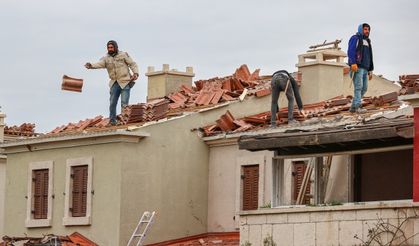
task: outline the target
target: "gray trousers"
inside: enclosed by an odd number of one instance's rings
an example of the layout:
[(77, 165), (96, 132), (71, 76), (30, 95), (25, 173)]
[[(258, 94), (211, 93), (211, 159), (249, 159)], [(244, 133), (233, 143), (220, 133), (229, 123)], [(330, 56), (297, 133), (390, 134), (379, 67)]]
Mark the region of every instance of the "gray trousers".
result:
[(289, 79), (288, 76), (282, 73), (277, 73), (272, 77), (271, 84), (272, 89), (271, 114), (271, 125), (275, 125), (276, 123), (276, 114), (278, 111), (278, 102), (279, 96), (281, 91), (285, 91), (286, 87), (287, 89), (286, 94), (286, 96), (288, 100), (288, 121), (292, 120), (293, 118), (294, 100), (294, 94), (293, 87), (290, 80), (288, 87), (287, 86), (287, 81), (288, 83)]

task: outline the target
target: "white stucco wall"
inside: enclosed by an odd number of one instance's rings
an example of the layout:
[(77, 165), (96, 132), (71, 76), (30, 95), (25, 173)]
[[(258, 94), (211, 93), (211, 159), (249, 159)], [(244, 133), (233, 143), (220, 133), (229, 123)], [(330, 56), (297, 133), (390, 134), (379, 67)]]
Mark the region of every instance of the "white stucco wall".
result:
[(260, 173), (263, 173), (259, 181), (259, 196), (259, 207), (271, 203), (271, 187), (272, 187), (270, 174), (272, 173), (272, 159), (273, 153), (269, 151), (253, 152), (239, 150), (237, 144), (231, 144), (233, 145), (215, 146), (210, 146), (209, 163), (209, 176), (208, 199), (208, 232), (223, 232), (234, 231), (239, 229), (238, 214), (241, 209), (241, 192), (240, 185), (241, 183), (240, 172), (243, 165), (258, 164)]
[(343, 203), (350, 202), (352, 198), (350, 196), (350, 191), (349, 187), (351, 187), (350, 179), (351, 165), (351, 157), (347, 155), (336, 155), (338, 156), (333, 156), (331, 165), (330, 170), (328, 182), (325, 194), (325, 203)]
[[(8, 154), (8, 164), (6, 182), (5, 222), (4, 233), (9, 236), (19, 236), (23, 235), (34, 236), (39, 236), (45, 234), (69, 235), (76, 231), (82, 234), (90, 239), (100, 245), (118, 245), (119, 241), (119, 236), (121, 173), (120, 173), (123, 156), (119, 154), (122, 147), (120, 143), (115, 144), (106, 144), (38, 151), (15, 154)], [(92, 226), (63, 226), (65, 194), (65, 186), (66, 164), (67, 159), (86, 157), (93, 157), (93, 186), (94, 194), (92, 200)], [(25, 225), (27, 205), (28, 174), (30, 162), (53, 161), (53, 178), (52, 221), (52, 227), (27, 228)]]

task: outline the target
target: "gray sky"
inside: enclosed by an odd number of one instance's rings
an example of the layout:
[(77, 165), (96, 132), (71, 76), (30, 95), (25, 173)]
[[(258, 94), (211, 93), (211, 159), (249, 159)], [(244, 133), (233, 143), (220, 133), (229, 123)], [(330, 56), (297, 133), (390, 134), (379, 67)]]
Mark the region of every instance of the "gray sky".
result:
[[(325, 40), (342, 39), (341, 47), (346, 52), (348, 39), (356, 30), (359, 23), (368, 22), (371, 26), (371, 37), (374, 53), (375, 73), (384, 75), (387, 79), (396, 80), (400, 74), (419, 73), (419, 28), (419, 0), (384, 1), (380, 0), (323, 1), (301, 0), (288, 1), (268, 0), (201, 0), (139, 0), (135, 1), (121, 0), (39, 0), (0, 0), (0, 37), (3, 57), (0, 61), (1, 74), (0, 93), (1, 111), (7, 114), (6, 124), (10, 126), (27, 122), (36, 123), (36, 132), (47, 132), (61, 125), (100, 115), (108, 116), (109, 87), (106, 70), (87, 70), (82, 66), (86, 61), (95, 62), (106, 53), (106, 42), (112, 38), (118, 41), (120, 50), (127, 51), (139, 65), (140, 77), (131, 93), (130, 103), (145, 102), (147, 79), (144, 74), (148, 65), (160, 69), (164, 62), (181, 71), (187, 66), (193, 66), (196, 74), (194, 80), (230, 75), (240, 64), (248, 64), (250, 71), (260, 67), (262, 74), (269, 74), (279, 69), (296, 70), (297, 55), (305, 52), (310, 45), (321, 43)], [(83, 93), (61, 91), (61, 79), (64, 74), (84, 80)]]

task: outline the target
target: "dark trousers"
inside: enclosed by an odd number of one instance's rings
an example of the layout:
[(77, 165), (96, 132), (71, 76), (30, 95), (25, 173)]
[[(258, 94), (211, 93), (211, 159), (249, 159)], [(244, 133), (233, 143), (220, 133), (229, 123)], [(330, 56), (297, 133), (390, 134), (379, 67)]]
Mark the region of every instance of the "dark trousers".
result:
[[(276, 124), (276, 114), (278, 111), (278, 102), (279, 96), (281, 91), (285, 91), (286, 87), (288, 88), (286, 92), (286, 96), (288, 100), (288, 121), (292, 120), (293, 118), (294, 100), (294, 94), (293, 87), (291, 84), (291, 80), (290, 82), (288, 76), (282, 73), (277, 73), (272, 77), (271, 84), (272, 90), (271, 113), (271, 124), (274, 125)], [(288, 87), (287, 87), (287, 82), (288, 83)]]

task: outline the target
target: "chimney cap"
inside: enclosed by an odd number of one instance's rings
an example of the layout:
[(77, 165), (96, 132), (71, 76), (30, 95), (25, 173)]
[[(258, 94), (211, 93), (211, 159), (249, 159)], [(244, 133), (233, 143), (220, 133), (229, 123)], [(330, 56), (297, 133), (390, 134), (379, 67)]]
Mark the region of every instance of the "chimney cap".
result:
[(147, 73), (144, 74), (147, 76), (153, 76), (166, 74), (173, 75), (177, 75), (190, 77), (194, 77), (195, 75), (193, 72), (193, 67), (191, 66), (186, 67), (186, 70), (184, 71), (180, 71), (176, 69), (170, 69), (170, 68), (169, 64), (163, 64), (162, 69), (161, 71), (155, 71), (154, 66), (149, 66), (147, 70)]

